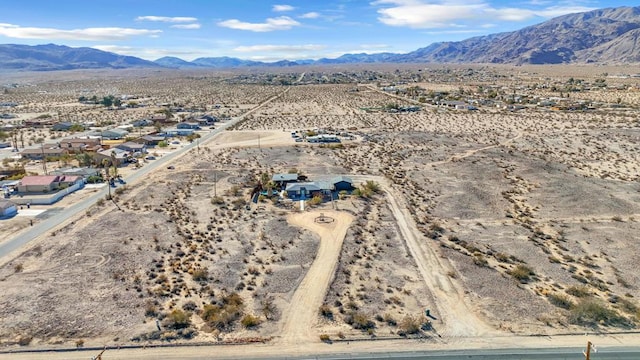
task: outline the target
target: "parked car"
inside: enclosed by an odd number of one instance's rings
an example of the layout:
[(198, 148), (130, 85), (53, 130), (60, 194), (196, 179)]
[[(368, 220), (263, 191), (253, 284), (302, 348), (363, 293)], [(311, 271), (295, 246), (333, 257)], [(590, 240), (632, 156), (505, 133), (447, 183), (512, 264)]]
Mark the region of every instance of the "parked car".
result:
[(172, 170), (176, 168), (173, 166), (168, 166), (167, 169)]
[(154, 160), (157, 158), (154, 156), (148, 156), (144, 159), (149, 160)]

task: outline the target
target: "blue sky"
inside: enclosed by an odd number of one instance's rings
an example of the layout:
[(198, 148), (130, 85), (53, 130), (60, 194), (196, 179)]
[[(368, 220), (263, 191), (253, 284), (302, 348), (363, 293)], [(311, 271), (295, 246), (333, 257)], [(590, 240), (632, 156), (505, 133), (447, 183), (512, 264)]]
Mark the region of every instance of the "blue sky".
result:
[(174, 56), (189, 60), (201, 57), (227, 56), (266, 61), (336, 57), (346, 53), (407, 52), (441, 41), (456, 41), (476, 36), (519, 29), (564, 14), (586, 11), (597, 8), (638, 5), (616, 0), (533, 0), (515, 1), (493, 0), (293, 0), (287, 1), (239, 0), (229, 1), (207, 0), (113, 0), (108, 2), (82, 0), (12, 0), (3, 6), (0, 16), (0, 43), (25, 44), (30, 45), (52, 43), (76, 47), (85, 46), (151, 60), (166, 56)]

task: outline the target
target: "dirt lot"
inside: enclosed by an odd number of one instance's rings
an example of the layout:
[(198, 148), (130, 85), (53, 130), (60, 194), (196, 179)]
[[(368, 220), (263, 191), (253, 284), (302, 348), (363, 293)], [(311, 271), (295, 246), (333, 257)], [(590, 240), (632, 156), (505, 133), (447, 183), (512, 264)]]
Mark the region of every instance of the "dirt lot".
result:
[[(639, 326), (640, 277), (635, 270), (640, 212), (639, 128), (631, 107), (622, 110), (558, 111), (530, 108), (517, 112), (484, 108), (474, 113), (428, 106), (416, 113), (371, 112), (362, 109), (383, 107), (394, 101), (408, 106), (416, 101), (381, 92), (371, 84), (292, 85), (285, 95), (261, 107), (240, 124), (180, 158), (172, 170), (164, 169), (116, 195), (121, 212), (108, 202), (97, 204), (74, 222), (35, 241), (14, 259), (2, 259), (0, 282), (5, 290), (0, 298), (0, 341), (5, 347), (75, 345), (78, 340), (91, 345), (180, 341), (243, 342), (263, 341), (289, 347), (326, 340), (419, 337), (434, 343), (459, 344), (501, 336), (626, 331)], [(249, 193), (262, 175), (292, 170), (316, 180), (339, 174), (352, 176), (357, 186), (371, 180), (375, 189), (371, 194), (349, 196), (299, 212), (299, 205), (262, 199), (256, 204), (249, 203)], [(269, 86), (226, 84), (215, 94), (239, 109), (248, 109), (284, 88)], [(324, 129), (353, 134), (354, 140), (328, 145), (293, 142), (290, 132)], [(520, 69), (492, 68), (486, 73), (505, 72), (527, 83), (539, 82), (543, 68)], [(429, 83), (428, 91), (449, 91), (493, 83), (460, 79), (458, 83)], [(598, 91), (584, 91), (572, 96), (606, 102), (613, 95)], [(615, 90), (624, 103), (634, 104), (640, 95), (636, 90)], [(551, 67), (545, 75), (566, 82), (563, 72)], [(592, 80), (600, 75), (580, 69), (574, 74)], [(430, 327), (421, 328), (426, 308), (431, 311)], [(334, 221), (315, 223), (321, 212)], [(530, 90), (542, 96), (549, 90)], [(132, 85), (122, 78), (122, 88)]]

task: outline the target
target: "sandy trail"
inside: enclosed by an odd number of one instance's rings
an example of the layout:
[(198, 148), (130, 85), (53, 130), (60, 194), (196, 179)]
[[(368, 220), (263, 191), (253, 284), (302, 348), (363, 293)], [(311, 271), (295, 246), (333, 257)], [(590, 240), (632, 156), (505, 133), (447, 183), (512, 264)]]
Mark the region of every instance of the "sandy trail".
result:
[(377, 176), (351, 176), (356, 184), (370, 180), (379, 183), (386, 196), (388, 203), (411, 254), (415, 260), (421, 275), (428, 289), (432, 292), (436, 305), (436, 309), (431, 309), (432, 313), (438, 320), (434, 321), (434, 328), (439, 335), (448, 338), (464, 338), (498, 334), (499, 332), (489, 326), (475, 314), (476, 312), (465, 300), (465, 294), (463, 286), (446, 275), (454, 269), (447, 259), (440, 256), (435, 249), (436, 244), (419, 240), (423, 238), (415, 223), (407, 206), (401, 202), (402, 196), (396, 193), (390, 186), (385, 178)]
[(521, 133), (519, 133), (514, 137), (506, 140), (500, 143), (495, 145), (491, 145), (476, 149), (469, 150), (464, 152), (453, 155), (445, 160), (437, 161), (426, 164), (432, 166), (445, 164), (451, 162), (455, 162), (474, 155), (480, 152), (506, 145), (521, 138), (524, 135)]
[[(315, 259), (304, 278), (296, 290), (291, 300), (289, 308), (283, 313), (281, 337), (275, 343), (280, 344), (299, 344), (311, 342), (319, 342), (319, 338), (314, 331), (319, 307), (321, 306), (336, 269), (344, 238), (348, 229), (355, 217), (347, 213), (335, 211), (312, 211), (310, 212), (292, 214), (288, 216), (288, 222), (293, 225), (298, 226), (316, 233), (320, 236), (320, 245)], [(316, 221), (321, 214), (334, 220), (327, 223), (321, 223)]]

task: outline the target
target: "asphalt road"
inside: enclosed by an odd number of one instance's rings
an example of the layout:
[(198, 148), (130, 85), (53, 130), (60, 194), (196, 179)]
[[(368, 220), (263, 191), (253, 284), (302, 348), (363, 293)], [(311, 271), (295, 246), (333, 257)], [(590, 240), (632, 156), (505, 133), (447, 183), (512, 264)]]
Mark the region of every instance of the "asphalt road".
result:
[[(217, 359), (243, 359), (270, 360), (280, 359), (295, 360), (315, 359), (320, 360), (346, 360), (350, 359), (365, 360), (391, 359), (396, 360), (415, 360), (419, 359), (436, 360), (458, 360), (462, 359), (475, 360), (580, 360), (585, 358), (582, 353), (583, 348), (546, 348), (510, 349), (454, 350), (414, 351), (392, 352), (364, 352), (354, 353), (342, 352), (313, 355), (289, 356), (282, 354), (275, 356), (256, 356), (250, 345), (246, 345), (246, 354), (235, 356), (226, 356), (223, 351), (217, 346), (145, 348), (125, 349), (107, 349), (102, 356), (104, 360), (137, 359), (142, 360), (161, 359), (166, 360), (181, 359), (194, 360)], [(0, 353), (0, 359), (10, 359), (15, 360), (28, 359), (32, 360), (49, 359), (87, 360), (98, 354), (103, 349), (81, 349), (83, 350), (12, 353)], [(591, 354), (591, 360), (635, 360), (640, 359), (640, 347), (613, 347)]]

